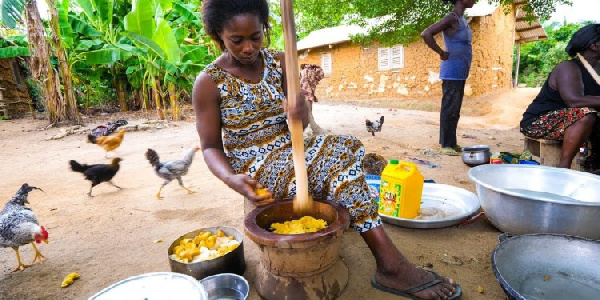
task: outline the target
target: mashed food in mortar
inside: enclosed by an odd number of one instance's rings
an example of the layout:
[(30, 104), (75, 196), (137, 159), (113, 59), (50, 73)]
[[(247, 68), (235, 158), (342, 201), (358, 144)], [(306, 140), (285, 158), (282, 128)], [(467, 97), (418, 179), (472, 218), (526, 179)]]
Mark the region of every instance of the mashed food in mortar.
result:
[(298, 234), (315, 232), (327, 227), (327, 222), (322, 219), (316, 219), (311, 216), (305, 216), (297, 220), (287, 221), (283, 223), (275, 223), (271, 224), (271, 229), (274, 233), (281, 234)]

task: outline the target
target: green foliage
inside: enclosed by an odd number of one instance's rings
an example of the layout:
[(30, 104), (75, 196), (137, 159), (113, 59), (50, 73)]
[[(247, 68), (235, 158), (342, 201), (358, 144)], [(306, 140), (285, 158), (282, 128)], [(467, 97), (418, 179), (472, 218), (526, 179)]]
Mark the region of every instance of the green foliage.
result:
[(21, 56), (29, 56), (29, 51), (27, 47), (27, 43), (24, 36), (20, 35), (21, 36), (12, 36), (4, 38), (0, 37), (0, 59), (5, 58), (9, 58)]
[(40, 103), (40, 92), (41, 88), (40, 83), (31, 78), (24, 79), (27, 86), (32, 102), (36, 103)]
[[(443, 5), (442, 0), (380, 0), (376, 1), (368, 0), (295, 0), (296, 7), (295, 12), (298, 23), (299, 38), (303, 37), (312, 31), (344, 24), (357, 24), (367, 28), (372, 28), (366, 36), (356, 36), (355, 40), (365, 42), (376, 40), (385, 45), (408, 44), (418, 39), (421, 32), (430, 25), (438, 21), (452, 9), (452, 5)], [(522, 8), (529, 13), (529, 19), (533, 19), (532, 10), (542, 19), (548, 18), (558, 4), (570, 3), (570, 0), (530, 0)], [(489, 0), (490, 3), (500, 3), (505, 10), (511, 8), (515, 0)]]
[(17, 24), (21, 21), (24, 10), (25, 0), (2, 0), (0, 8), (0, 24), (4, 24), (9, 28), (16, 28)]
[[(582, 27), (589, 23), (559, 25), (557, 22), (544, 27), (548, 36), (547, 40), (540, 41), (524, 44), (521, 46), (519, 83), (523, 83), (530, 87), (541, 86), (554, 67), (562, 61), (569, 59), (568, 55), (564, 50), (573, 34)], [(516, 62), (516, 54), (515, 56), (515, 64)]]

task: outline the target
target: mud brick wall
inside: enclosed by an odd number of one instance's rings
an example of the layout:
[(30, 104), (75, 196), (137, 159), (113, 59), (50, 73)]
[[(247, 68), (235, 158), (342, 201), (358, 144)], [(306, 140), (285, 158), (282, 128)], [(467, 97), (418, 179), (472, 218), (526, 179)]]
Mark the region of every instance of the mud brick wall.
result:
[(21, 72), (17, 58), (8, 58), (6, 59), (0, 59), (0, 87), (3, 88), (2, 93), (3, 97), (2, 101), (10, 103), (11, 102), (19, 101), (20, 103), (8, 104), (9, 110), (9, 115), (13, 118), (18, 117), (27, 112), (29, 112), (29, 106), (30, 98), (29, 91), (25, 82), (25, 78)]
[[(319, 84), (316, 90), (318, 99), (353, 100), (371, 100), (440, 99), (442, 94), (439, 76), (439, 56), (428, 48), (421, 40), (404, 47), (404, 68), (381, 71), (378, 70), (378, 44), (374, 43), (368, 46), (355, 45), (349, 42), (305, 50), (299, 52), (299, 63), (310, 63), (320, 65), (322, 53), (331, 53), (332, 71)], [(472, 18), (470, 24), (473, 34), (473, 51), (474, 57), (469, 78), (466, 83), (465, 92), (466, 97), (475, 97), (510, 88), (512, 67), (515, 22), (514, 13), (505, 14), (501, 9), (497, 9), (492, 15)], [(436, 37), (439, 45), (443, 45), (441, 34)]]

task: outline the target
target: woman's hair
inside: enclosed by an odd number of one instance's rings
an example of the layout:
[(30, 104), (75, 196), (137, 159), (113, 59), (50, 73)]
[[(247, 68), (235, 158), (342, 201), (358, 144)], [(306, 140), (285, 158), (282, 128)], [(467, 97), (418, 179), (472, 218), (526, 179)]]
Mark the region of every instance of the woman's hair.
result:
[(565, 49), (565, 50), (569, 56), (573, 57), (577, 55), (577, 53), (582, 52), (588, 48), (592, 44), (600, 40), (600, 24), (590, 24), (583, 27), (574, 33)]
[(239, 15), (250, 14), (257, 16), (262, 24), (266, 41), (266, 45), (268, 46), (270, 42), (269, 9), (268, 4), (266, 0), (204, 0), (202, 6), (203, 21), (205, 30), (208, 34), (218, 45), (221, 50), (225, 52), (225, 46), (219, 35), (223, 30), (225, 25), (234, 17)]
[(443, 0), (441, 1), (445, 4), (452, 3), (454, 5), (456, 4), (457, 0)]

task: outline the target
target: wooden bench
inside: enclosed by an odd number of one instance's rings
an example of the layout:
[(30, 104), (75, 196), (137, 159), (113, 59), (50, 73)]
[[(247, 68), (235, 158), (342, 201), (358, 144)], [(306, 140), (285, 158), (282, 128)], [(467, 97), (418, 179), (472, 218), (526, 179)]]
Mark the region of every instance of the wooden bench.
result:
[[(562, 141), (540, 139), (536, 139), (530, 138), (525, 136), (524, 143), (524, 149), (530, 151), (532, 155), (538, 157), (541, 165), (546, 166), (557, 167), (560, 161), (561, 154), (562, 150)], [(576, 166), (575, 159), (574, 158), (570, 168), (575, 170)]]

